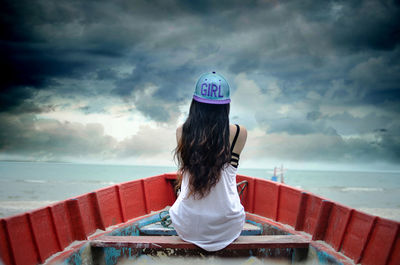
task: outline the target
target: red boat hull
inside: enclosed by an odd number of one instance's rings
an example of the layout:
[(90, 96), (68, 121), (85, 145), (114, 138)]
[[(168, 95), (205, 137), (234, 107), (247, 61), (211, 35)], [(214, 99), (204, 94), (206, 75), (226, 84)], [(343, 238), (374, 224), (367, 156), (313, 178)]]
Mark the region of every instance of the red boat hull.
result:
[[(7, 265), (34, 264), (43, 263), (52, 255), (62, 251), (75, 241), (84, 241), (74, 247), (77, 248), (99, 229), (104, 230), (108, 227), (130, 222), (154, 211), (158, 211), (173, 204), (176, 198), (173, 187), (176, 174), (164, 174), (156, 176), (119, 184), (86, 194), (26, 213), (2, 219), (0, 223), (0, 253), (2, 261)], [(364, 213), (289, 186), (261, 179), (238, 175), (237, 181), (248, 180), (248, 187), (244, 190), (242, 201), (249, 218), (259, 222), (267, 222), (289, 233), (302, 235), (311, 239), (312, 246), (325, 252), (344, 264), (358, 263), (365, 264), (383, 264), (396, 265), (400, 264), (400, 223)], [(70, 251), (67, 251), (57, 257), (68, 255), (74, 248), (73, 246)]]

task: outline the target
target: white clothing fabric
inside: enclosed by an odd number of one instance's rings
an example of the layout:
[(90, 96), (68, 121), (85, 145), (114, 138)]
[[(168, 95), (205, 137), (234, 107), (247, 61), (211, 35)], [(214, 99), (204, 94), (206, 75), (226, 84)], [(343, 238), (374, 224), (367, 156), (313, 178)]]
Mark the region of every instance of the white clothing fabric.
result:
[(238, 194), (236, 186), (236, 175), (237, 169), (228, 163), (222, 171), (220, 179), (215, 186), (211, 189), (209, 194), (201, 199), (194, 199), (193, 196), (187, 197), (189, 192), (188, 183), (188, 174), (183, 175), (181, 186), (181, 192), (173, 205), (169, 211), (172, 223), (179, 236), (185, 241), (190, 242), (208, 251), (216, 251), (224, 248), (238, 238), (243, 228), (245, 221), (245, 213)]

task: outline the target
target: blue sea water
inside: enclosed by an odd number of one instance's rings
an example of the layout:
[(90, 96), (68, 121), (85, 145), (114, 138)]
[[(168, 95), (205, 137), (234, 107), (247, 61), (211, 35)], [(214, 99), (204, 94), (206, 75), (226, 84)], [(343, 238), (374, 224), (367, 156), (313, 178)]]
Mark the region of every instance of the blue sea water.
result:
[[(65, 199), (118, 183), (170, 172), (176, 172), (176, 167), (117, 165), (79, 164), (61, 163), (19, 162), (0, 162), (0, 218), (12, 215), (43, 206), (53, 202)], [(285, 183), (292, 186), (297, 187), (340, 203), (373, 214), (400, 221), (400, 172), (360, 172), (289, 170), (284, 175)], [(271, 179), (272, 169), (250, 169), (240, 168), (238, 173), (249, 176)]]

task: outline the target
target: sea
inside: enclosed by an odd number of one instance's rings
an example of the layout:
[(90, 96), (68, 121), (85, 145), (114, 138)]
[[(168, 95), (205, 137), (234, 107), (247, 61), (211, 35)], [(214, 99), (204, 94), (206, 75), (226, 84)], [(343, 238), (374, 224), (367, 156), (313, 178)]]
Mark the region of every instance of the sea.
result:
[[(66, 199), (104, 187), (127, 181), (148, 177), (164, 173), (176, 172), (176, 167), (156, 166), (116, 165), (34, 162), (0, 162), (0, 218), (6, 217), (35, 209), (62, 200)], [(286, 184), (321, 196), (325, 198), (362, 211), (389, 219), (400, 221), (400, 172), (394, 171), (361, 172), (355, 171), (334, 171), (294, 170), (288, 168), (284, 174), (284, 180)], [(239, 168), (238, 174), (267, 179), (271, 179), (273, 169), (261, 169)]]

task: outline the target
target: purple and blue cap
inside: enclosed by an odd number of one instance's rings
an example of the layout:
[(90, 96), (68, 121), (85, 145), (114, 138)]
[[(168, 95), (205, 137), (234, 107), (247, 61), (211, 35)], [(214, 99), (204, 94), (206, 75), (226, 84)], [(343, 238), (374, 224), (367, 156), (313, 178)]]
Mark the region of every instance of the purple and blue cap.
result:
[(198, 81), (194, 92), (193, 99), (199, 102), (210, 104), (226, 104), (230, 103), (230, 88), (228, 83), (222, 75), (216, 73), (215, 71), (211, 73), (206, 73), (200, 76)]

